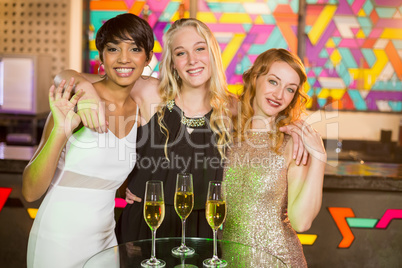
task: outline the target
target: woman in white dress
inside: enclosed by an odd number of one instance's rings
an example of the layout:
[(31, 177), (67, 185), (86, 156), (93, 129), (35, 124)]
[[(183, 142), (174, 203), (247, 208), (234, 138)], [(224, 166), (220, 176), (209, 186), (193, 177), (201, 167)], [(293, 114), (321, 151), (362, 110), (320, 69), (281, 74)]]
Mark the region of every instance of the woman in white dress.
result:
[(46, 193), (31, 230), (28, 244), (27, 263), (28, 267), (52, 268), (57, 267), (82, 267), (86, 260), (99, 251), (117, 244), (114, 232), (115, 223), (114, 216), (114, 200), (116, 191), (127, 177), (135, 162), (136, 141), (139, 113), (138, 106), (130, 96), (131, 89), (153, 56), (154, 39), (152, 30), (146, 21), (132, 14), (121, 14), (107, 21), (98, 31), (96, 38), (96, 44), (105, 72), (104, 78), (93, 85), (105, 105), (106, 115), (109, 123), (107, 133), (98, 133), (82, 126), (80, 117), (73, 111), (77, 101), (83, 94), (80, 90), (69, 100), (74, 83), (74, 78), (67, 84), (64, 80), (56, 89), (53, 85), (48, 93), (51, 110), (38, 149), (24, 171), (22, 192), (28, 203), (37, 200)]

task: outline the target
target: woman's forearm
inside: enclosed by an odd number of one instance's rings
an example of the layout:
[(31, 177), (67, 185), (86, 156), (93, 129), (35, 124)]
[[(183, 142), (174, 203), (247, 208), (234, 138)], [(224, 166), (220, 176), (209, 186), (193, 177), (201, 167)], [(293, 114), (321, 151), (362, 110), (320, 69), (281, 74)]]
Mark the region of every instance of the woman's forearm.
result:
[(323, 161), (312, 157), (308, 166), (308, 170), (306, 175), (304, 179), (300, 178), (303, 181), (301, 185), (300, 190), (296, 193), (292, 193), (296, 195), (289, 207), (288, 211), (290, 220), (293, 228), (297, 231), (301, 232), (305, 231), (309, 229), (313, 221), (319, 212), (321, 207), (322, 201), (322, 197), (323, 181), (326, 161)]
[(22, 193), (24, 197), (28, 202), (32, 202), (38, 200), (47, 190), (52, 180), (62, 151), (66, 143), (67, 139), (64, 133), (58, 133), (53, 129), (46, 142), (40, 150), (40, 152), (36, 154), (24, 170), (23, 175)]
[(70, 69), (66, 70), (64, 70), (55, 76), (54, 81), (54, 83), (57, 87), (61, 82), (63, 80), (69, 81), (72, 77), (75, 79), (75, 83), (76, 87), (77, 89), (77, 85), (81, 85), (87, 83), (87, 84), (91, 84), (100, 81), (102, 78), (98, 75), (92, 74), (80, 73), (74, 70)]

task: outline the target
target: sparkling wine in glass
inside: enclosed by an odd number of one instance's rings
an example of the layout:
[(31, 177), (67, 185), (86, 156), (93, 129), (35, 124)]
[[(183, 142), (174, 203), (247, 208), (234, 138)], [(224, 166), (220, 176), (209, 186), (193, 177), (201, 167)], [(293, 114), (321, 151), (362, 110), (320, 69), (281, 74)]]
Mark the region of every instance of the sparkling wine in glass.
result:
[(224, 182), (218, 181), (210, 181), (209, 183), (207, 199), (206, 204), (206, 218), (208, 223), (211, 227), (213, 231), (213, 246), (214, 244), (213, 253), (213, 257), (203, 261), (203, 265), (206, 267), (227, 267), (227, 263), (224, 259), (219, 259), (217, 255), (217, 232), (218, 228), (222, 225), (225, 220), (227, 208), (226, 205), (226, 199), (225, 195)]
[(193, 183), (192, 174), (188, 173), (178, 173), (176, 181), (176, 188), (174, 200), (174, 207), (177, 213), (181, 220), (182, 224), (182, 238), (181, 245), (172, 249), (172, 253), (175, 255), (186, 255), (188, 256), (194, 254), (195, 250), (185, 245), (185, 221), (192, 211), (194, 204), (194, 200)]
[(156, 230), (161, 224), (164, 218), (165, 214), (165, 208), (163, 188), (163, 182), (161, 181), (151, 180), (153, 181), (147, 181), (146, 185), (144, 205), (144, 218), (146, 222), (150, 228), (152, 232), (152, 245), (151, 258), (145, 260), (141, 262), (141, 267), (165, 267), (166, 265), (165, 261), (155, 258), (155, 242)]

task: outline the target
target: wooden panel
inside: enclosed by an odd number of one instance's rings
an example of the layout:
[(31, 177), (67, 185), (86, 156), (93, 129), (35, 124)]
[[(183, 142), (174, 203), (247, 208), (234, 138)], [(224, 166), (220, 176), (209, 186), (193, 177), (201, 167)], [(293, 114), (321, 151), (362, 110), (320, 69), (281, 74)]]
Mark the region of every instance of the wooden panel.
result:
[(0, 3), (0, 53), (11, 54), (20, 53), (37, 55), (40, 54), (47, 54), (52, 56), (52, 66), (51, 71), (53, 76), (62, 70), (66, 69), (69, 65), (69, 60), (70, 10), (70, 0), (65, 0), (2, 0)]

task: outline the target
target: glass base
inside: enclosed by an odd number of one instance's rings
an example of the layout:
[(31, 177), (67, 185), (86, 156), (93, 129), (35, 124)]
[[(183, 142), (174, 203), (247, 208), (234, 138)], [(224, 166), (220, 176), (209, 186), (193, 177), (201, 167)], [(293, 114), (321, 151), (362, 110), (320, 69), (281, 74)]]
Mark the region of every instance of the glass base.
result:
[(158, 259), (154, 258), (156, 259), (148, 259), (141, 262), (141, 267), (164, 267), (166, 266), (166, 262), (162, 260)]
[(190, 264), (182, 264), (174, 266), (174, 268), (199, 268), (197, 266)]
[(223, 260), (216, 258), (210, 258), (203, 261), (203, 266), (206, 267), (225, 267), (227, 266), (227, 262), (224, 260)]
[(195, 250), (193, 248), (185, 246), (181, 245), (183, 246), (173, 248), (171, 252), (172, 252), (173, 255), (178, 256), (189, 256), (194, 254), (195, 252)]

